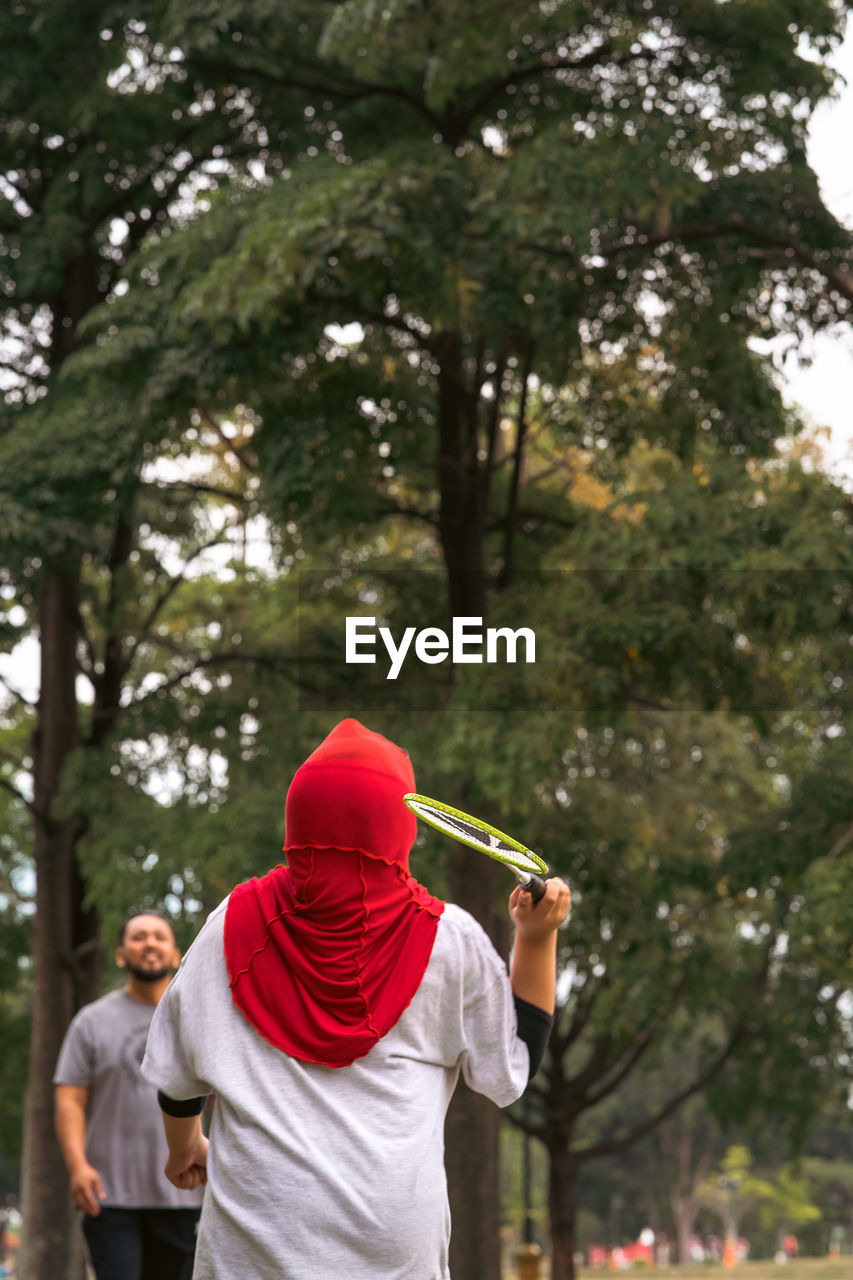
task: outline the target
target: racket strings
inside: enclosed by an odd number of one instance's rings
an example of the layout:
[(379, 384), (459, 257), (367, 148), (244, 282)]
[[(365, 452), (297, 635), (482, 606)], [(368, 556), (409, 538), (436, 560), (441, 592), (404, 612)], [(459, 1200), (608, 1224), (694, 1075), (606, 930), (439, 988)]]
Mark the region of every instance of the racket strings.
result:
[(415, 814), (431, 825), (453, 838), (482, 851), (512, 868), (535, 874), (547, 873), (547, 864), (533, 852), (496, 829), (468, 815), (424, 798), (410, 795), (404, 798), (408, 806)]

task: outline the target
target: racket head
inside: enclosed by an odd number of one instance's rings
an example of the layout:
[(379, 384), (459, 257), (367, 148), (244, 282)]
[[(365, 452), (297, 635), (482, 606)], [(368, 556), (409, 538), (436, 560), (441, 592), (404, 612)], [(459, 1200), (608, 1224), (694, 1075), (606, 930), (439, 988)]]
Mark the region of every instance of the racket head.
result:
[(416, 793), (407, 793), (403, 798), (405, 804), (418, 818), (452, 838), (484, 853), (514, 870), (536, 875), (548, 874), (548, 866), (541, 857), (519, 842), (496, 828), (473, 816), (433, 798)]

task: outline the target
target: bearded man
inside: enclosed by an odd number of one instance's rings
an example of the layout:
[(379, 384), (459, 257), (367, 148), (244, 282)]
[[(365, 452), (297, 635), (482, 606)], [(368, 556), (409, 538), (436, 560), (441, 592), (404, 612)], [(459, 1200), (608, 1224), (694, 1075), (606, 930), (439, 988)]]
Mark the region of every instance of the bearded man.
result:
[(140, 1072), (151, 1020), (181, 959), (171, 921), (152, 911), (129, 918), (122, 930), (115, 963), (127, 973), (127, 984), (79, 1010), (65, 1036), (55, 1072), (55, 1128), (69, 1174), (71, 1195), (82, 1216), (82, 1227), (97, 1280), (188, 1280), (192, 1273), (196, 1232), (202, 1196), (201, 1189), (178, 1190), (164, 1175), (167, 1148), (154, 1088)]

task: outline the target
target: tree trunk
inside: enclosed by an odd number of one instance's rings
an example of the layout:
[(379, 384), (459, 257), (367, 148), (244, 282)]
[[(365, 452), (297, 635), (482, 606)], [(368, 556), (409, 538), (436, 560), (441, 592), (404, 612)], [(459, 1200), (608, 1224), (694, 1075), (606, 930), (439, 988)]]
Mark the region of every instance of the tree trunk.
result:
[[(451, 1218), (450, 1270), (454, 1280), (500, 1280), (499, 1109), (488, 1099), (471, 1091), (460, 1079), (449, 1109), (445, 1128), (446, 1162)], [(456, 846), (451, 857), (449, 881), (452, 899), (479, 919), (500, 951), (502, 941), (492, 907), (496, 864), (463, 846)]]
[(447, 1116), (445, 1134), (447, 1157), (446, 1167), (451, 1214), (450, 1269), (453, 1280), (500, 1280), (500, 1262), (498, 1172), (499, 1111), (487, 1098), (471, 1092), (460, 1079)]
[(676, 1231), (677, 1251), (677, 1259), (679, 1266), (684, 1267), (690, 1265), (690, 1242), (696, 1217), (698, 1212), (698, 1204), (690, 1197), (683, 1197), (675, 1190), (671, 1197), (671, 1201)]
[(693, 1135), (685, 1128), (679, 1135), (677, 1151), (678, 1163), (678, 1183), (671, 1189), (670, 1199), (676, 1230), (678, 1264), (683, 1267), (691, 1264), (689, 1245), (699, 1207), (694, 1192), (695, 1188), (702, 1179), (710, 1163), (707, 1153), (702, 1153), (694, 1176), (692, 1169)]
[[(439, 529), (447, 576), (449, 615), (484, 617), (486, 600), (483, 539), (482, 478), (477, 454), (476, 401), (478, 390), (464, 387), (461, 335), (449, 332), (439, 338), (439, 441), (438, 474), (440, 498)], [(448, 1186), (452, 1222), (450, 1267), (454, 1280), (500, 1280), (499, 1110), (484, 1097), (474, 1094), (460, 1081), (449, 1110), (445, 1131)], [(467, 848), (458, 845), (451, 856), (450, 883), (452, 899), (478, 919), (500, 949), (502, 940), (493, 907), (496, 867)]]
[(470, 612), (474, 616), (483, 616), (485, 604), (485, 584), (483, 478), (478, 452), (476, 409), (471, 400), (479, 393), (465, 387), (460, 334), (451, 332), (441, 335), (437, 345), (440, 363), (438, 386), (438, 413), (439, 447), (438, 459), (439, 507), (439, 534), (447, 574), (450, 614), (457, 616)]
[(566, 1139), (557, 1147), (549, 1147), (549, 1177), (548, 1196), (552, 1258), (551, 1263), (551, 1280), (574, 1280), (575, 1274), (574, 1262), (576, 1210), (574, 1185), (577, 1172), (577, 1162), (570, 1150), (569, 1143)]
[(22, 1197), (23, 1224), (19, 1275), (22, 1280), (71, 1280), (80, 1275), (80, 1256), (66, 1173), (53, 1127), (53, 1073), (63, 1036), (76, 1008), (96, 997), (101, 979), (96, 916), (83, 908), (83, 885), (75, 859), (76, 823), (73, 818), (57, 818), (50, 812), (59, 790), (62, 767), (79, 742), (76, 691), (76, 662), (78, 577), (73, 568), (47, 570), (39, 600), (41, 671), (38, 725), (34, 747), (34, 857), (36, 872), (36, 906), (34, 949), (35, 983), (28, 1085), (25, 1110)]
[[(449, 1109), (445, 1128), (446, 1166), (451, 1216), (450, 1270), (454, 1280), (500, 1280), (500, 1202), (499, 1151), (500, 1111), (489, 1099), (470, 1091), (460, 1078)], [(499, 951), (506, 955), (509, 928), (502, 929), (493, 909), (493, 896), (498, 868), (491, 860), (480, 856), (465, 846), (456, 845), (451, 855), (449, 881), (452, 900), (471, 913), (484, 927)]]

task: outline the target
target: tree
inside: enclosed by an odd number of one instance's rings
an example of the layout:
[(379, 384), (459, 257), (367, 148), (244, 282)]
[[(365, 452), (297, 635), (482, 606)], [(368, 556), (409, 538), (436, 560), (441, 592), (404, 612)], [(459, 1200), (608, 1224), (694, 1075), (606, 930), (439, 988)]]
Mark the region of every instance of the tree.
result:
[(746, 1147), (735, 1146), (728, 1149), (719, 1170), (708, 1177), (699, 1190), (700, 1201), (719, 1218), (726, 1241), (735, 1240), (740, 1233), (743, 1216), (755, 1206), (774, 1199), (774, 1190), (770, 1183), (757, 1177), (749, 1171), (753, 1158)]
[(52, 1072), (61, 1037), (75, 1008), (98, 993), (99, 961), (97, 913), (87, 895), (76, 852), (81, 828), (72, 816), (60, 817), (55, 808), (66, 764), (83, 741), (97, 748), (108, 740), (117, 722), (125, 657), (122, 636), (107, 628), (103, 651), (88, 653), (93, 694), (91, 713), (82, 712), (77, 698), (78, 661), (86, 643), (80, 627), (82, 566), (90, 556), (104, 567), (116, 588), (134, 554), (133, 496), (154, 423), (132, 426), (109, 400), (86, 405), (79, 386), (62, 386), (62, 370), (79, 343), (78, 326), (91, 309), (120, 288), (126, 258), (154, 227), (185, 217), (192, 194), (216, 184), (259, 150), (258, 123), (233, 86), (201, 87), (148, 35), (145, 7), (90, 1), (69, 24), (66, 6), (12, 4), (0, 19), (2, 140), (0, 151), (5, 410), (2, 419), (4, 581), (27, 609), (41, 646), (40, 692), (32, 738), (33, 852), (36, 867), (35, 990), (25, 1146), (23, 1274), (59, 1276), (65, 1264), (70, 1220), (66, 1187), (52, 1132)]
[[(644, 1226), (653, 1228), (657, 1242), (675, 1242), (669, 1258), (683, 1266), (690, 1264), (690, 1244), (701, 1209), (697, 1192), (726, 1147), (726, 1140), (711, 1112), (705, 1095), (696, 1093), (637, 1143), (612, 1156), (584, 1163), (577, 1185), (577, 1248), (584, 1252), (592, 1245), (618, 1246), (637, 1239)], [(586, 1141), (602, 1141), (633, 1128), (639, 1118), (648, 1118), (662, 1108), (673, 1092), (698, 1074), (705, 1038), (700, 1028), (692, 1027), (666, 1047), (652, 1070), (639, 1068), (605, 1101), (584, 1119)]]
[[(549, 809), (548, 841), (568, 849), (558, 863), (579, 891), (563, 957), (573, 982), (552, 1037), (550, 1063), (530, 1091), (538, 1106), (532, 1120), (518, 1122), (547, 1146), (551, 1165), (551, 1216), (555, 1277), (572, 1275), (574, 1180), (586, 1162), (619, 1153), (651, 1131), (695, 1093), (708, 1088), (719, 1115), (730, 1123), (772, 1113), (801, 1139), (822, 1100), (813, 1082), (818, 1070), (825, 1090), (846, 1076), (849, 1048), (839, 999), (850, 964), (842, 943), (846, 907), (837, 903), (842, 841), (851, 807), (848, 742), (840, 727), (846, 718), (846, 692), (824, 694), (845, 661), (838, 643), (849, 606), (850, 577), (843, 538), (833, 556), (822, 538), (833, 522), (818, 515), (831, 492), (822, 481), (809, 481), (798, 514), (785, 494), (802, 490), (798, 467), (790, 476), (755, 468), (746, 484), (762, 493), (763, 526), (721, 512), (751, 505), (730, 481), (716, 488), (712, 464), (701, 487), (692, 468), (682, 478), (707, 492), (686, 504), (675, 475), (633, 525), (621, 560), (616, 536), (606, 555), (603, 528), (597, 582), (619, 584), (577, 610), (579, 588), (568, 597), (576, 619), (571, 647), (596, 659), (600, 679), (622, 714), (608, 721), (601, 698), (588, 707), (584, 725), (539, 792)], [(650, 1090), (649, 1105), (607, 1132), (590, 1131), (584, 1119), (642, 1068), (660, 1075), (662, 1049), (689, 1042), (689, 1027), (707, 1027), (702, 1056)], [(714, 545), (718, 562), (762, 564), (761, 545), (775, 545), (784, 528), (786, 575), (715, 575), (697, 548)], [(691, 568), (684, 574), (652, 569), (641, 592), (620, 567), (648, 562), (647, 534), (656, 542), (658, 563), (669, 547)], [(828, 883), (824, 894), (810, 895), (816, 917), (831, 897), (838, 914), (833, 927), (800, 919), (800, 889), (814, 878)], [(792, 572), (795, 551), (823, 569), (809, 594), (804, 576)], [(713, 635), (720, 624), (728, 634), (729, 658)], [(847, 501), (837, 490), (832, 501), (841, 516)], [(725, 535), (704, 545), (703, 527)], [(721, 696), (726, 714), (708, 709)], [(622, 678), (615, 659), (624, 654)]]
[(29, 1027), (28, 1008), (31, 998), (31, 973), (29, 963), (31, 944), (31, 896), (27, 890), (26, 877), (29, 836), (27, 810), (19, 801), (15, 763), (22, 748), (26, 748), (25, 735), (4, 719), (0, 731), (0, 977), (0, 1034), (4, 1048), (0, 1079), (0, 1193), (4, 1198), (15, 1191), (20, 1162), (23, 1099), (26, 1085), (26, 1045)]
[(804, 1181), (796, 1176), (791, 1169), (781, 1169), (772, 1181), (757, 1177), (751, 1170), (753, 1159), (749, 1150), (742, 1146), (732, 1146), (727, 1151), (719, 1170), (712, 1173), (699, 1190), (700, 1199), (721, 1221), (725, 1238), (731, 1240), (737, 1238), (742, 1228), (742, 1218), (756, 1207), (763, 1226), (789, 1232), (794, 1228), (820, 1219), (820, 1211), (810, 1198)]

